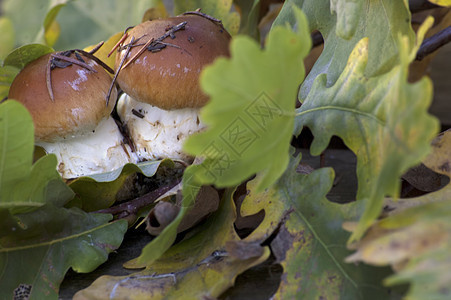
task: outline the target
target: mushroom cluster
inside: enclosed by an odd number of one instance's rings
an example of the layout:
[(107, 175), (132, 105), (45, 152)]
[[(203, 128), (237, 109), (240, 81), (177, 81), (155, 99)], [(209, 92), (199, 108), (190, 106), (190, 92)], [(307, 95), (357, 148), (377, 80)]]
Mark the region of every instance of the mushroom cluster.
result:
[(189, 135), (201, 131), (205, 126), (199, 121), (199, 110), (208, 101), (208, 97), (202, 91), (199, 85), (199, 76), (203, 68), (214, 61), (218, 56), (229, 56), (229, 44), (231, 37), (218, 20), (199, 12), (190, 12), (176, 17), (148, 21), (140, 24), (126, 33), (127, 37), (121, 44), (116, 60), (117, 83), (125, 93), (118, 99), (117, 111), (122, 121), (127, 128), (134, 145), (135, 150), (140, 160), (151, 160), (165, 158), (180, 159), (189, 162), (191, 158), (182, 151), (183, 143)]
[[(54, 153), (58, 160), (58, 170), (63, 178), (67, 179), (111, 171), (128, 163), (167, 158), (183, 160), (189, 162), (193, 159), (182, 151), (183, 143), (188, 136), (205, 128), (199, 119), (199, 109), (209, 100), (199, 87), (199, 76), (203, 68), (219, 56), (229, 56), (229, 44), (231, 37), (219, 21), (196, 10), (180, 16), (144, 22), (127, 32), (118, 45), (114, 78), (104, 70), (109, 68), (91, 53), (75, 50), (52, 53), (41, 57), (27, 65), (17, 76), (11, 85), (8, 97), (22, 103), (31, 113), (35, 128), (35, 142), (49, 153)], [(118, 127), (116, 120), (111, 117), (117, 98), (116, 82), (124, 93), (117, 102), (116, 111), (122, 125)]]
[[(22, 103), (29, 111), (33, 119), (35, 131), (35, 143), (39, 146), (43, 147), (46, 152), (56, 154), (58, 162), (58, 170), (63, 178), (67, 179), (110, 171), (118, 168), (129, 162), (136, 162), (136, 157), (128, 145), (123, 142), (123, 137), (115, 121), (110, 115), (115, 105), (115, 101), (106, 102), (107, 94), (113, 78), (95, 60), (73, 51), (45, 55), (27, 65), (15, 78), (10, 88), (8, 97)], [(116, 99), (117, 91), (115, 86), (112, 90), (112, 99)]]

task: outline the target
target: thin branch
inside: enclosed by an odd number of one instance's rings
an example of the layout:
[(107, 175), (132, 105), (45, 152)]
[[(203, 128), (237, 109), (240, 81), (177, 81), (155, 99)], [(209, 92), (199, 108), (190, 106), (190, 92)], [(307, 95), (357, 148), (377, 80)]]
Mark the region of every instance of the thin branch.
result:
[(125, 54), (122, 59), (120, 63), (118, 68), (115, 73), (108, 91), (106, 98), (106, 105), (108, 106), (110, 98), (113, 88), (118, 76), (121, 69), (126, 59), (129, 54), (131, 49), (131, 45), (133, 44), (135, 40), (134, 36), (132, 36), (131, 41), (128, 45), (127, 45)]
[(141, 208), (148, 206), (152, 204), (160, 197), (169, 191), (181, 182), (181, 178), (169, 184), (160, 187), (142, 196), (129, 201), (123, 203), (119, 205), (108, 208), (92, 212), (95, 213), (106, 213), (116, 215), (120, 215), (122, 218), (127, 216), (136, 214)]
[(451, 26), (448, 26), (448, 27), (439, 32), (432, 36), (424, 40), (418, 52), (417, 53), (416, 60), (420, 61), (425, 58), (425, 57), (451, 41)]
[(89, 58), (93, 60), (97, 63), (107, 71), (112, 74), (114, 74), (114, 70), (101, 60), (93, 54), (91, 52), (87, 52), (81, 49), (75, 49), (76, 53), (78, 52)]
[(137, 53), (120, 69), (124, 69), (129, 65), (140, 55), (144, 52), (147, 48), (154, 40), (152, 37), (151, 39), (147, 41)]

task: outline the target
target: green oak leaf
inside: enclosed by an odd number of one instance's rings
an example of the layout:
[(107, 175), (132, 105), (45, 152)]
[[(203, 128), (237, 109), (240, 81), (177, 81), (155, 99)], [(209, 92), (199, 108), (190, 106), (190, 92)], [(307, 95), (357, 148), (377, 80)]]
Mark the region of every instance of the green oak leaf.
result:
[(408, 168), (420, 162), (427, 154), (430, 148), (429, 144), (438, 131), (438, 121), (427, 112), (432, 96), (432, 85), (430, 79), (424, 78), (413, 85), (407, 82), (408, 65), (413, 59), (426, 31), (432, 20), (428, 19), (427, 24), (420, 29), (417, 44), (411, 49), (408, 38), (399, 38), (399, 56), (400, 64), (396, 65), (387, 73), (369, 78), (365, 74), (369, 57), (369, 40), (365, 38), (358, 43), (349, 58), (345, 69), (332, 87), (327, 86), (326, 73), (317, 77), (308, 96), (296, 113), (296, 134), (299, 134), (303, 126), (309, 127), (315, 137), (310, 150), (313, 155), (319, 155), (327, 146), (332, 135), (340, 136), (344, 142), (357, 156), (357, 171), (358, 183), (357, 200), (364, 202), (366, 207), (358, 228), (351, 237), (351, 241), (361, 238), (364, 232), (380, 214), (385, 196), (389, 195), (396, 198), (399, 192), (400, 183), (399, 178)]
[[(0, 105), (0, 209), (7, 209), (14, 214), (28, 211), (44, 205), (52, 195), (61, 195), (61, 202), (66, 202), (72, 198), (74, 194), (64, 183), (56, 170), (57, 160), (54, 155), (45, 156), (32, 165), (34, 145), (34, 135), (33, 122), (29, 113), (25, 107), (17, 101), (12, 100), (8, 100)], [(53, 181), (55, 181), (53, 185), (48, 185)]]
[(206, 131), (191, 137), (186, 141), (184, 150), (192, 154), (206, 158), (196, 169), (196, 181), (205, 184), (214, 184), (219, 187), (237, 185), (254, 174), (261, 171), (260, 188), (267, 187), (281, 175), (288, 164), (290, 143), (294, 119), (294, 108), (297, 89), (304, 76), (303, 59), (310, 49), (311, 42), (306, 19), (300, 10), (296, 10), (299, 23), (298, 31), (294, 32), (287, 27), (281, 26), (272, 29), (267, 39), (266, 47), (263, 51), (257, 42), (247, 36), (236, 36), (231, 43), (231, 59), (220, 58), (212, 65), (205, 68), (201, 75), (201, 85), (204, 91), (211, 96), (209, 103), (201, 110), (201, 117), (208, 127)]
[(328, 201), (325, 196), (333, 184), (334, 171), (330, 167), (316, 170), (309, 174), (299, 174), (295, 170), (300, 158), (292, 160), (287, 170), (277, 182), (262, 193), (255, 193), (253, 182), (248, 183), (248, 196), (244, 199), (241, 209), (241, 215), (250, 215), (264, 209), (265, 217), (262, 222), (245, 240), (255, 242), (263, 242), (278, 228), (278, 232), (271, 244), (272, 251), (284, 269), (279, 287), (272, 299), (388, 299), (388, 289), (381, 285), (382, 279), (390, 273), (387, 269), (377, 268), (359, 265), (346, 264), (343, 259), (351, 253), (346, 247), (346, 241), (349, 235), (342, 227), (342, 222), (360, 215), (360, 211), (357, 203), (349, 204), (339, 204)]
[[(266, 260), (270, 253), (268, 247), (242, 242), (234, 230), (235, 210), (232, 198), (233, 190), (227, 190), (224, 195), (219, 208), (194, 234), (173, 246), (160, 258), (150, 265), (143, 271), (125, 276), (101, 276), (88, 288), (77, 293), (73, 299), (104, 299), (108, 298), (123, 299), (192, 299), (215, 298), (221, 295), (228, 287), (232, 286), (236, 276), (247, 269)], [(248, 253), (245, 258), (241, 253)]]
[(109, 207), (118, 199), (116, 198), (119, 192), (123, 189), (125, 185), (129, 184), (135, 173), (140, 173), (148, 177), (154, 176), (160, 166), (169, 167), (174, 168), (174, 162), (168, 159), (157, 161), (148, 161), (135, 164), (127, 164), (122, 167), (110, 172), (95, 174), (88, 176), (80, 177), (70, 182), (69, 187), (75, 192), (76, 196), (73, 201), (74, 205), (86, 211), (95, 211)]
[(369, 39), (369, 54), (368, 62), (363, 74), (368, 77), (381, 74), (390, 70), (391, 66), (399, 61), (399, 54), (398, 35), (401, 34), (407, 37), (409, 48), (414, 44), (414, 33), (410, 24), (411, 18), (407, 3), (407, 1), (395, 1), (389, 0), (375, 1), (367, 0), (363, 1), (347, 0), (287, 0), (273, 26), (283, 25), (287, 22), (293, 26), (297, 26), (296, 19), (293, 13), (293, 7), (300, 7), (307, 16), (310, 29), (320, 31), (325, 41), (322, 53), (302, 85), (299, 94), (299, 99), (303, 102), (310, 90), (316, 77), (323, 73), (327, 75), (326, 87), (332, 86), (336, 81), (345, 68), (347, 59), (358, 42), (365, 37)]
[(191, 1), (183, 0), (174, 0), (174, 15), (178, 15), (188, 11), (193, 11), (200, 8), (202, 12), (221, 20), (224, 26), (231, 35), (238, 33), (240, 22), (240, 18), (239, 14), (235, 11), (231, 11), (233, 0), (214, 1), (208, 0), (189, 0)]
[(70, 266), (77, 272), (90, 272), (106, 260), (110, 252), (118, 248), (127, 229), (127, 222), (123, 220), (110, 223), (111, 215), (101, 214), (88, 214), (76, 208), (68, 209), (57, 207), (50, 205), (45, 205), (39, 209), (29, 213), (15, 215), (16, 224), (9, 224), (9, 226), (0, 226), (0, 299), (13, 299), (14, 291), (21, 287), (27, 287), (32, 290), (28, 299), (58, 299), (58, 288)]
[(336, 31), (336, 35), (344, 39), (349, 39), (353, 37), (357, 29), (360, 18), (363, 14), (361, 14), (364, 1), (354, 0), (331, 0), (330, 3), (331, 11), (337, 14), (337, 18)]

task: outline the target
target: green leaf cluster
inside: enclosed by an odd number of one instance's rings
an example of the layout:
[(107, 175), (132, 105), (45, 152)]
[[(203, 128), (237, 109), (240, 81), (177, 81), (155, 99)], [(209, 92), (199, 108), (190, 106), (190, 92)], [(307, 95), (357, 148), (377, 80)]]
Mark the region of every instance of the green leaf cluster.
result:
[(76, 208), (68, 209), (63, 207), (74, 195), (73, 191), (69, 188), (56, 171), (57, 160), (54, 155), (44, 156), (32, 165), (34, 146), (33, 122), (30, 114), (22, 104), (12, 99), (0, 104), (0, 263), (0, 299), (11, 299), (22, 289), (28, 290), (29, 299), (37, 299), (44, 295), (49, 299), (57, 299), (59, 286), (65, 274), (70, 267), (80, 272), (89, 272), (105, 261), (109, 253), (120, 245), (127, 226), (125, 221), (110, 223), (111, 215), (90, 215)]
[(265, 49), (261, 50), (258, 44), (248, 36), (238, 36), (231, 43), (231, 59), (219, 59), (203, 71), (201, 79), (202, 88), (210, 95), (211, 100), (202, 110), (201, 117), (208, 126), (208, 130), (192, 137), (185, 143), (185, 150), (192, 154), (206, 158), (200, 165), (191, 167), (196, 169), (195, 176), (197, 181), (203, 184), (214, 184), (219, 187), (236, 185), (258, 172), (262, 172), (260, 189), (270, 186), (284, 171), (289, 161), (289, 143), (291, 139), (294, 123), (293, 111), (298, 86), (304, 76), (303, 59), (307, 54), (311, 45), (306, 17), (296, 9), (299, 25), (296, 33), (283, 25), (273, 29), (268, 36)]

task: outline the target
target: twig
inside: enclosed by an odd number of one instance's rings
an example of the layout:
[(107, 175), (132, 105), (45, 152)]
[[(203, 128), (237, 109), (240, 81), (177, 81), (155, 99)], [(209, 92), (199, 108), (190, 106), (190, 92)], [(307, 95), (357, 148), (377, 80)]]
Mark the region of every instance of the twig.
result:
[(157, 43), (162, 41), (168, 37), (171, 37), (171, 39), (174, 39), (175, 37), (174, 33), (180, 30), (184, 30), (187, 23), (187, 21), (185, 21), (173, 26), (168, 30), (160, 37), (156, 39), (154, 43)]
[(149, 205), (153, 203), (160, 197), (180, 183), (182, 179), (179, 179), (169, 184), (161, 187), (160, 187), (142, 196), (126, 202), (119, 205), (108, 208), (92, 212), (95, 213), (106, 213), (115, 215), (119, 215), (123, 218), (129, 215), (137, 214), (138, 210)]
[[(114, 74), (114, 70), (106, 64), (101, 60), (94, 55), (93, 56), (92, 50), (89, 52), (87, 52), (81, 49), (75, 49), (74, 51), (78, 52), (89, 58), (93, 60), (101, 66), (107, 71), (112, 74)], [(96, 52), (98, 50), (97, 48)]]
[(448, 26), (448, 27), (439, 32), (432, 36), (424, 40), (416, 56), (416, 60), (421, 61), (425, 57), (451, 41), (451, 26)]
[(78, 65), (92, 72), (97, 73), (97, 71), (92, 67), (88, 64), (77, 59), (72, 59), (74, 58), (64, 56), (57, 53), (51, 55), (52, 57), (60, 60), (70, 62), (70, 63)]
[(135, 39), (134, 36), (132, 36), (131, 41), (126, 47), (126, 52), (121, 61), (118, 68), (115, 73), (112, 81), (107, 94), (106, 99), (106, 103), (108, 107), (108, 105), (111, 94), (113, 88), (119, 73), (126, 59), (129, 54), (131, 49), (131, 45), (132, 45)]
[(222, 22), (222, 21), (207, 14), (203, 13), (202, 13), (200, 8), (196, 9), (198, 10), (193, 11), (189, 11), (182, 14), (183, 15), (197, 15), (205, 18), (219, 25), (223, 28), (224, 28)]
[[(47, 69), (45, 74), (47, 86), (47, 90), (52, 101), (55, 102), (55, 98), (53, 94), (52, 79), (52, 68), (57, 67), (64, 68), (72, 64), (78, 65), (92, 72), (97, 73), (97, 71), (89, 65), (83, 61), (76, 59), (70, 57), (70, 56), (75, 50), (72, 51), (58, 52), (50, 55), (49, 60), (47, 63)], [(55, 59), (69, 63), (62, 66), (57, 64)], [(66, 56), (67, 53), (69, 56)]]
[(155, 40), (152, 38), (146, 42), (143, 46), (122, 68), (123, 69), (124, 69), (129, 65), (140, 55), (147, 49), (147, 47)]
[(108, 57), (110, 57), (115, 50), (123, 43), (128, 36), (128, 34), (126, 31), (121, 38), (110, 51), (107, 56)]
[(88, 53), (93, 55), (94, 54), (103, 46), (104, 42), (102, 41), (96, 45), (93, 49), (88, 52)]
[(52, 63), (51, 63), (53, 58), (52, 58), (51, 54), (47, 63), (46, 76), (46, 83), (49, 96), (52, 102), (54, 102), (54, 96), (52, 86), (51, 71), (52, 71), (51, 67)]

